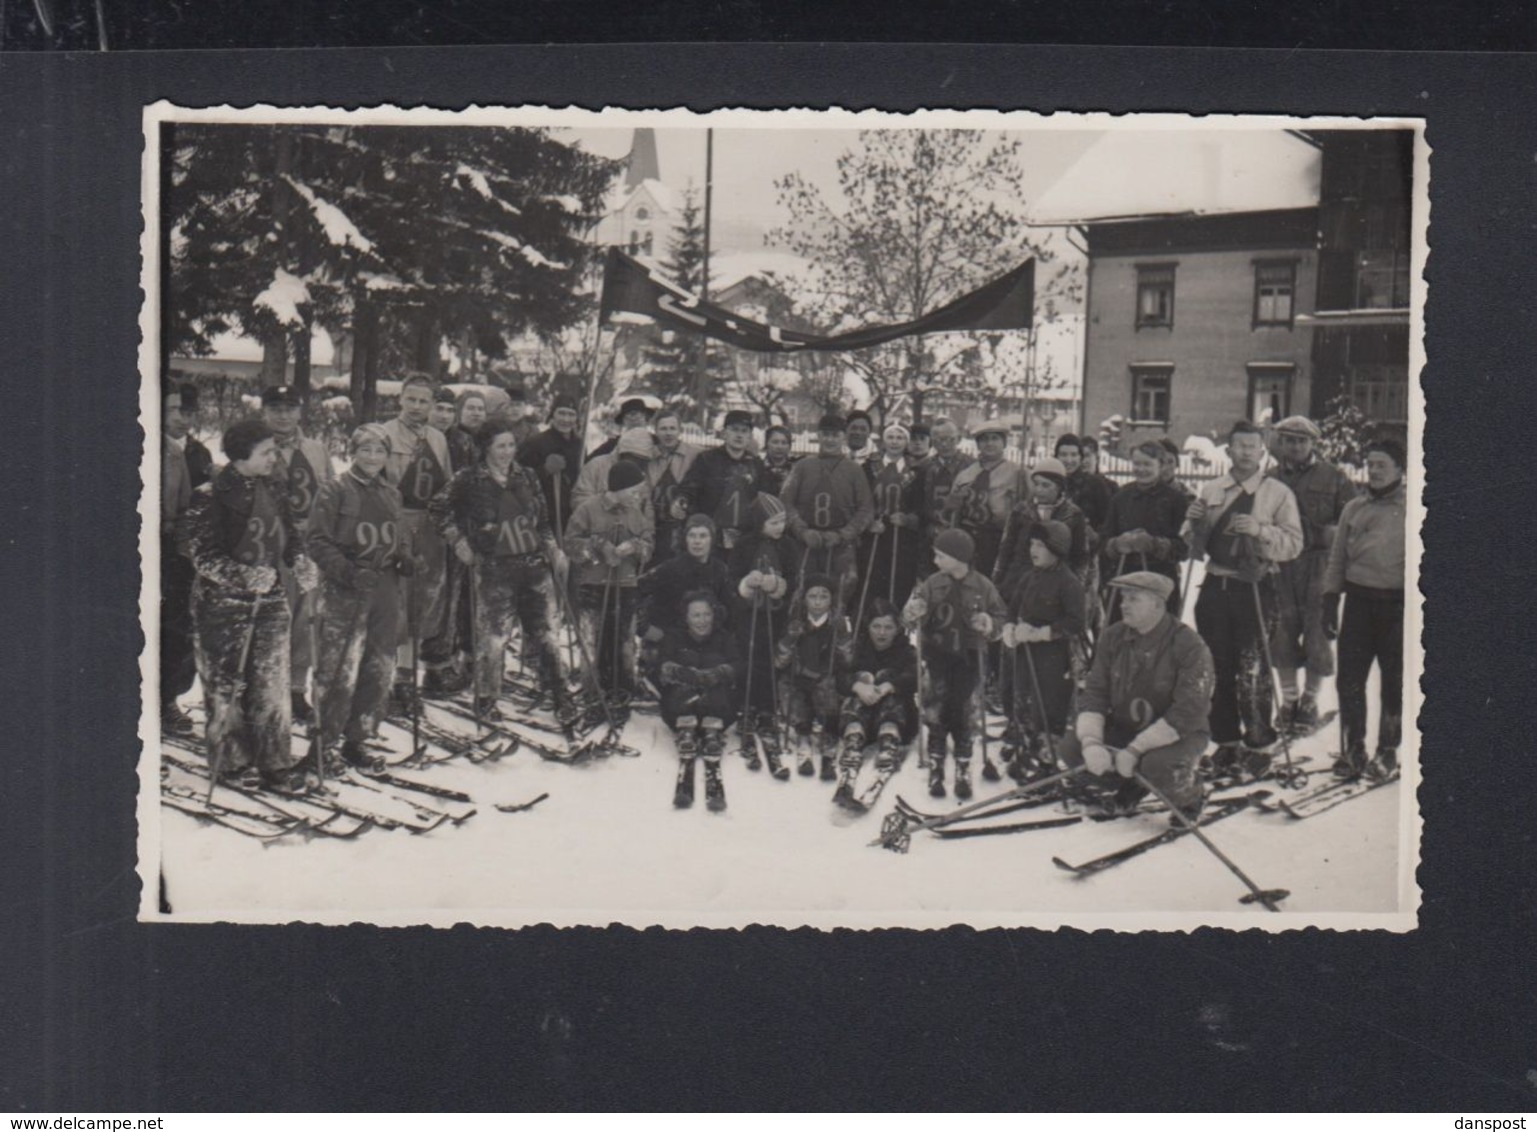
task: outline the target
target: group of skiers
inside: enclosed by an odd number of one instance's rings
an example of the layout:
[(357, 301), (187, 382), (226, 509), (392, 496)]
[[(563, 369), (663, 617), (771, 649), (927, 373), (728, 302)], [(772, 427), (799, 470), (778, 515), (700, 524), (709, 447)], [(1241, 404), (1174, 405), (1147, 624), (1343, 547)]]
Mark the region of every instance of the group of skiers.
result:
[[(472, 693), (476, 719), (496, 722), (512, 625), (563, 726), (654, 696), (681, 758), (674, 804), (693, 803), (695, 762), (702, 762), (710, 808), (724, 807), (721, 763), (733, 725), (749, 763), (837, 782), (835, 799), (846, 804), (870, 747), (878, 774), (890, 777), (922, 728), (931, 794), (968, 796), (976, 741), (987, 780), (1077, 767), (1103, 805), (1125, 808), (1153, 789), (1190, 815), (1200, 813), (1204, 759), (1212, 772), (1262, 777), (1282, 734), (1317, 725), (1320, 682), (1333, 673), (1332, 637), (1340, 636), (1341, 777), (1395, 772), (1401, 713), (1405, 451), (1392, 439), (1368, 446), (1366, 494), (1317, 454), (1318, 426), (1294, 416), (1275, 427), (1276, 464), (1265, 472), (1266, 433), (1240, 421), (1227, 438), (1231, 469), (1194, 494), (1174, 476), (1179, 450), (1169, 441), (1141, 443), (1131, 452), (1134, 480), (1120, 488), (1098, 472), (1095, 440), (1067, 434), (1028, 470), (1007, 459), (1008, 427), (992, 420), (972, 430), (977, 456), (962, 452), (954, 421), (875, 426), (868, 412), (821, 417), (816, 452), (793, 459), (789, 431), (773, 426), (757, 442), (750, 413), (728, 411), (717, 448), (684, 443), (679, 415), (635, 399), (620, 406), (617, 435), (584, 457), (578, 403), (558, 396), (539, 430), (519, 392), (489, 417), (485, 397), (414, 376), (403, 381), (397, 418), (353, 431), (344, 473), (299, 428), (298, 394), (286, 385), (264, 391), (262, 417), (238, 421), (224, 433), (222, 470), (186, 435), (187, 385), (166, 392), (161, 717), (167, 731), (190, 726), (176, 700), (201, 676), (212, 756), (221, 771), (273, 789), (303, 790), (306, 771), (290, 754), (292, 720), (316, 721), (320, 749), (366, 771), (379, 763), (365, 741), (384, 715), (420, 710), (414, 699)], [(1381, 669), (1382, 707), (1374, 758), (1367, 758), (1365, 683), (1373, 661)], [(1207, 562), (1192, 631), (1180, 621), (1189, 565)], [(984, 723), (989, 700), (1009, 720), (995, 764)], [(562, 649), (562, 624), (574, 627), (577, 650)]]

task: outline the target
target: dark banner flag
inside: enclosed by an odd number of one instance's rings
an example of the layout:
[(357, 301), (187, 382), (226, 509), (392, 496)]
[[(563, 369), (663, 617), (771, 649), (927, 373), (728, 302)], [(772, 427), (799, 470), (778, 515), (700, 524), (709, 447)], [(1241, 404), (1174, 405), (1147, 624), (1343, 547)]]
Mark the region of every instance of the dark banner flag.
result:
[(616, 248), (608, 251), (599, 317), (605, 321), (617, 310), (648, 316), (667, 329), (696, 332), (744, 349), (763, 352), (789, 352), (802, 350), (839, 351), (865, 348), (908, 336), (950, 331), (1011, 330), (1031, 328), (1034, 297), (1034, 260), (920, 317), (901, 323), (873, 326), (828, 336), (799, 333), (752, 320), (689, 293)]

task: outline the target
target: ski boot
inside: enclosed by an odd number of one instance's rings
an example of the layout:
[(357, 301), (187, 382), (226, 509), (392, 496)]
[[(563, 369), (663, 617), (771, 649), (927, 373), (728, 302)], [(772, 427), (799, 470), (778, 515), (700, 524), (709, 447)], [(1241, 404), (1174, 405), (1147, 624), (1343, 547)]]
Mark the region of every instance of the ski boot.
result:
[(369, 750), (362, 742), (354, 740), (345, 740), (341, 749), (340, 756), (345, 766), (356, 769), (362, 774), (373, 777), (387, 773), (387, 767), (384, 757)]
[(1332, 773), (1337, 780), (1344, 782), (1354, 781), (1360, 778), (1367, 768), (1368, 760), (1364, 749), (1358, 748), (1353, 748), (1341, 754), (1335, 761)]
[(711, 717), (705, 719), (701, 726), (702, 735), (701, 748), (704, 764), (705, 790), (707, 807), (712, 813), (726, 810), (726, 801), (721, 774), (721, 758), (725, 743), (723, 725), (719, 719)]
[(297, 725), (307, 725), (313, 722), (314, 716), (313, 710), (306, 697), (305, 692), (301, 689), (296, 689), (291, 692), (291, 718), (293, 723)]
[(738, 724), (738, 732), (740, 744), (739, 753), (750, 771), (759, 771), (762, 767), (762, 760), (759, 754), (757, 738), (761, 722), (755, 720), (751, 712), (744, 712)]
[(863, 756), (864, 734), (857, 726), (845, 733), (842, 750), (838, 758), (839, 765), (836, 789), (832, 799), (835, 804), (848, 808), (852, 805), (854, 798), (853, 787), (861, 765)]
[(1244, 745), (1238, 755), (1238, 768), (1241, 781), (1247, 783), (1263, 779), (1270, 773), (1274, 755), (1274, 745), (1262, 747), (1251, 747)]
[(1000, 772), (998, 767), (988, 755), (984, 752), (982, 758), (982, 762), (981, 777), (988, 782), (998, 782), (1001, 778)]
[(763, 745), (765, 760), (770, 773), (776, 781), (788, 780), (790, 772), (788, 767), (784, 765), (780, 731), (777, 722), (770, 718), (768, 728), (759, 728), (758, 735)]
[(946, 798), (946, 790), (944, 780), (944, 768), (946, 753), (944, 737), (931, 737), (929, 743), (929, 793), (932, 798)]
[(695, 793), (695, 766), (698, 752), (697, 717), (683, 716), (676, 721), (675, 743), (679, 761), (679, 767), (673, 802), (675, 808), (684, 809), (692, 806)]
[(1298, 719), (1299, 702), (1284, 702), (1277, 708), (1275, 725), (1278, 731), (1289, 734), (1299, 730)]
[(437, 699), (449, 699), (463, 691), (466, 687), (461, 677), (450, 668), (428, 668), (423, 679), (421, 693), (424, 698)]
[(403, 679), (398, 674), (390, 694), (389, 715), (399, 718), (410, 718), (420, 710), (421, 701), (407, 674)]
[(1396, 748), (1383, 746), (1379, 746), (1374, 758), (1367, 765), (1365, 769), (1365, 776), (1375, 782), (1386, 781), (1394, 776), (1398, 770), (1398, 757)]
[(475, 706), (474, 710), (480, 721), (487, 724), (495, 724), (503, 721), (503, 714), (500, 710), (496, 698), (477, 696), (475, 700)]
[(820, 765), (820, 780), (824, 782), (833, 782), (836, 778), (836, 771), (835, 767), (836, 757), (834, 751), (830, 749), (829, 738), (820, 724), (814, 724), (812, 732), (812, 746), (817, 754)]
[(194, 734), (194, 724), (191, 718), (181, 710), (175, 701), (171, 700), (163, 704), (161, 715), (161, 724), (162, 732), (169, 735), (177, 735), (184, 736)]
[(888, 724), (883, 727), (879, 737), (879, 748), (875, 762), (877, 773), (890, 775), (900, 768), (900, 734)]
[(297, 766), (274, 771), (259, 770), (259, 779), (262, 789), (275, 793), (286, 795), (299, 796), (311, 793), (319, 785), (312, 775)]
[[(1183, 815), (1191, 825), (1198, 825), (1208, 799), (1207, 790), (1198, 787), (1198, 793), (1192, 802), (1177, 806), (1178, 813)], [(1169, 816), (1169, 824), (1176, 828), (1183, 828), (1185, 824), (1176, 814), (1171, 812)]]
[(970, 778), (970, 759), (957, 756), (955, 760), (954, 779), (954, 792), (957, 799), (963, 801), (969, 800), (974, 795)]
[(807, 735), (798, 735), (796, 752), (797, 774), (803, 777), (809, 777), (815, 774), (815, 767), (813, 758), (811, 737)]
[(1208, 776), (1214, 780), (1228, 780), (1237, 776), (1240, 757), (1244, 746), (1238, 742), (1218, 743), (1218, 745), (1210, 757), (1208, 767)]

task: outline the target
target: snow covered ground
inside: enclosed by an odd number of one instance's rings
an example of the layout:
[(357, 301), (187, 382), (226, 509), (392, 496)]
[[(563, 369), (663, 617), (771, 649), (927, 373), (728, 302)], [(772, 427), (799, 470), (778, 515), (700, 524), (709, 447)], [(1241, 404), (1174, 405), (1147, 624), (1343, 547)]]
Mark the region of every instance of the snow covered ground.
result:
[[(700, 797), (691, 811), (671, 808), (676, 765), (670, 734), (655, 715), (636, 714), (625, 729), (625, 742), (643, 753), (567, 767), (523, 749), (499, 762), (473, 765), (461, 758), (412, 774), (473, 796), (479, 812), (464, 823), (421, 834), (373, 829), (354, 840), (290, 837), (266, 844), (155, 804), (158, 761), (147, 758), (139, 809), (146, 892), (155, 893), (154, 862), (161, 862), (174, 919), (404, 924), (737, 926), (752, 923), (826, 927), (1074, 925), (1093, 928), (1333, 926), (1411, 928), (1418, 899), (1412, 876), (1418, 833), (1414, 732), (1409, 728), (1404, 779), (1301, 822), (1276, 813), (1243, 812), (1210, 827), (1212, 840), (1261, 887), (1290, 889), (1281, 916), (1239, 902), (1245, 886), (1191, 836), (1097, 875), (1080, 880), (1052, 865), (1053, 854), (1079, 863), (1168, 828), (1163, 815), (945, 842), (918, 832), (907, 855), (869, 846), (898, 794), (925, 812), (959, 805), (927, 797), (926, 774), (911, 755), (871, 813), (855, 818), (831, 804), (832, 784), (793, 775), (786, 783), (747, 769), (731, 740), (723, 767), (729, 809), (712, 815)], [(1338, 724), (1293, 746), (1294, 757), (1314, 760), (1313, 786), (1328, 781)], [(526, 813), (499, 813), (494, 804), (526, 802), (545, 792), (550, 797)], [(410, 750), (407, 734), (388, 726), (380, 735), (403, 755)], [(472, 728), (428, 703), (430, 718), (455, 729)], [(1008, 788), (981, 781), (973, 764), (978, 799)], [(1320, 707), (1335, 708), (1332, 682), (1325, 682)], [(1051, 816), (1045, 807), (1006, 820)]]

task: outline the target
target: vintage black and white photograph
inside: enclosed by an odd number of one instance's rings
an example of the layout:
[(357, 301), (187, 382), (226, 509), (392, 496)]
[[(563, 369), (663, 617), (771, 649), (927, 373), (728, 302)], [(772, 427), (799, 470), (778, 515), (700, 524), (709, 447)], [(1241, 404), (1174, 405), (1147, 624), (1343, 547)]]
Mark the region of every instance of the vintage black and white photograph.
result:
[(1415, 928), (1417, 908), (1424, 312), (1429, 153), (1421, 120), (977, 112), (190, 109), (161, 103), (145, 110), (142, 365), (144, 678), (139, 855), (144, 920), (410, 924), (850, 927)]

